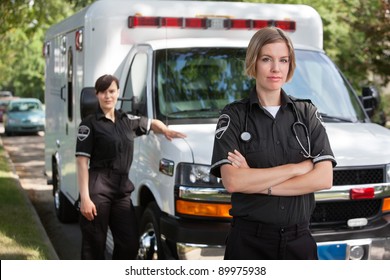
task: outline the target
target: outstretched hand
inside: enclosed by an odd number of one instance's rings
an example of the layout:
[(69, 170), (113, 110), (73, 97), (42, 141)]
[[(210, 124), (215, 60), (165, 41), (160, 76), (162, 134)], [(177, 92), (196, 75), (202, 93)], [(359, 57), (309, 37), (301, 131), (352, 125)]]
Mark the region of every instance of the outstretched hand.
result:
[(164, 136), (170, 141), (174, 138), (183, 138), (187, 137), (186, 135), (180, 132), (168, 129), (164, 131)]
[(152, 129), (155, 133), (159, 133), (164, 134), (167, 140), (171, 141), (174, 138), (183, 138), (187, 137), (185, 134), (180, 132), (169, 129), (164, 123), (157, 119), (153, 119), (151, 125), (151, 131)]
[(247, 163), (245, 158), (239, 151), (235, 150), (233, 151), (235, 152), (228, 152), (228, 159), (234, 167), (239, 168), (250, 168)]

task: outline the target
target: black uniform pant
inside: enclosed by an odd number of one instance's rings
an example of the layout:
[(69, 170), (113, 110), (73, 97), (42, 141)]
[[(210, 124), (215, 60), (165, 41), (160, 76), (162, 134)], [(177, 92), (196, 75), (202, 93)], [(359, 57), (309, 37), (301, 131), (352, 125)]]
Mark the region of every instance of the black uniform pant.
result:
[(227, 260), (247, 259), (245, 260), (314, 260), (318, 259), (316, 243), (309, 230), (308, 223), (301, 224), (285, 227), (280, 227), (272, 225), (268, 225), (239, 218), (235, 218), (232, 223), (232, 227), (227, 240), (226, 249), (224, 258)]
[(114, 246), (112, 259), (135, 259), (138, 252), (138, 231), (134, 209), (130, 197), (132, 186), (126, 175), (120, 175), (109, 172), (100, 172), (90, 172), (89, 185), (90, 196), (97, 209), (97, 215), (92, 221), (88, 221), (85, 217), (81, 215), (80, 220), (80, 224), (82, 235), (82, 246), (81, 259), (105, 259), (107, 231), (109, 226), (113, 236)]

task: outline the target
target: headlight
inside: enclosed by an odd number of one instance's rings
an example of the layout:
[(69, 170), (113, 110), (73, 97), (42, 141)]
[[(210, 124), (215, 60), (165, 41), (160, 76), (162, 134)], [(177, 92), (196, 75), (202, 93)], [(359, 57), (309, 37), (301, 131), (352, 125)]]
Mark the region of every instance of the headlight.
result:
[(230, 200), (230, 195), (223, 187), (219, 179), (210, 173), (210, 166), (204, 165), (184, 163), (180, 163), (177, 168), (176, 179), (175, 202), (175, 210), (178, 215), (188, 216), (209, 217), (226, 219), (231, 218), (229, 211), (231, 207)]
[(31, 123), (39, 123), (41, 120), (41, 118), (37, 117), (30, 117), (29, 120)]
[(8, 120), (8, 124), (10, 124), (11, 125), (20, 123), (20, 120), (18, 119), (9, 118)]
[(390, 164), (386, 165), (386, 182), (389, 183), (390, 181)]
[(201, 165), (185, 163), (180, 163), (177, 168), (176, 177), (176, 182), (178, 185), (191, 186), (221, 186), (220, 180), (216, 177), (210, 173), (210, 166), (206, 165)]

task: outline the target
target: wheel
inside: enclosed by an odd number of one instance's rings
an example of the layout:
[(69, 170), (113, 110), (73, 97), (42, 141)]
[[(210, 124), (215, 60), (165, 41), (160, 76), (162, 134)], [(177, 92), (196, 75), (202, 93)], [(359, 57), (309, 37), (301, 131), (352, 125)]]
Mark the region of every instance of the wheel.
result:
[(161, 212), (158, 206), (155, 202), (151, 202), (147, 207), (144, 212), (141, 219), (140, 226), (140, 244), (138, 256), (138, 259), (146, 260), (150, 260), (165, 259), (165, 257), (162, 248), (160, 235), (159, 222), (161, 216)]
[(63, 223), (72, 223), (77, 221), (78, 219), (79, 214), (75, 207), (74, 206), (66, 197), (62, 192), (61, 189), (61, 180), (56, 165), (54, 169), (53, 167), (53, 185), (54, 205), (56, 214), (58, 219)]

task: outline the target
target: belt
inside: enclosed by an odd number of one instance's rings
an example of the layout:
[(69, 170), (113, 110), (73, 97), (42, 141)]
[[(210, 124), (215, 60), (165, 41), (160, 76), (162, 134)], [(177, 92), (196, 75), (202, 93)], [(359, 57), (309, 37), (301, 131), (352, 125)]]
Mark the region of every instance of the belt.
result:
[(286, 226), (281, 226), (266, 224), (259, 222), (254, 221), (246, 220), (242, 218), (233, 218), (232, 226), (250, 234), (259, 235), (260, 233), (281, 234), (297, 234), (309, 230), (309, 223), (307, 222)]
[(117, 176), (128, 176), (128, 172), (119, 172), (118, 170), (114, 170), (109, 168), (94, 168), (89, 170), (91, 171), (89, 172), (95, 172), (107, 175), (108, 176), (114, 175)]

